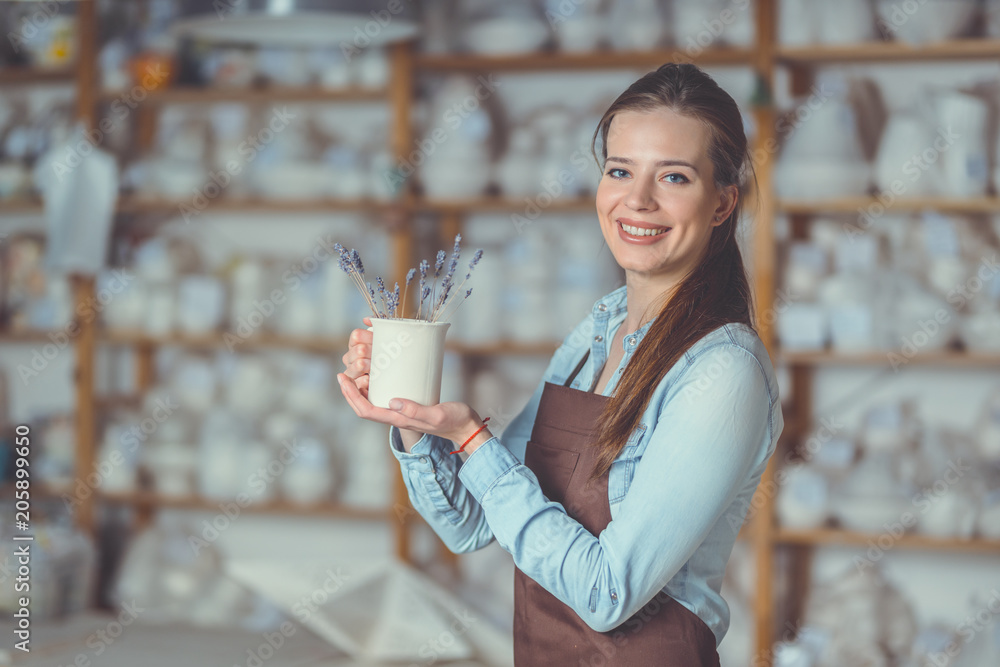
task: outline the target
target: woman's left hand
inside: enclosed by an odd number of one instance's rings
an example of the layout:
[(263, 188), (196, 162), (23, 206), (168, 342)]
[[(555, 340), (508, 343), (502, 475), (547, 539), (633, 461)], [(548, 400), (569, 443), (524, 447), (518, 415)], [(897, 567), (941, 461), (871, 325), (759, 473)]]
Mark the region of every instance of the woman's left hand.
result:
[(387, 409), (374, 406), (361, 392), (354, 380), (342, 373), (338, 373), (337, 378), (344, 396), (356, 414), (361, 418), (410, 430), (439, 436), (457, 443), (463, 442), (484, 423), (470, 406), (460, 402), (446, 402), (431, 406), (425, 406), (410, 400), (397, 398), (389, 403), (393, 406), (399, 405), (399, 409)]

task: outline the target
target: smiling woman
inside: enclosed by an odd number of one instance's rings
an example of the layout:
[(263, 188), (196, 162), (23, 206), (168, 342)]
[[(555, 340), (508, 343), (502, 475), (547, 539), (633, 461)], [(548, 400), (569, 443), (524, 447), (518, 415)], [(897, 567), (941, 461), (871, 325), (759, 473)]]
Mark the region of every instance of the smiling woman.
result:
[[(601, 139), (601, 157), (593, 154), (603, 172), (595, 200), (599, 222), (608, 247), (625, 273), (625, 285), (600, 298), (554, 354), (530, 401), (499, 438), (489, 431), (472, 407), (457, 401), (428, 406), (394, 398), (390, 409), (374, 408), (367, 398), (372, 335), (364, 329), (354, 330), (339, 378), (345, 397), (360, 417), (390, 424), (390, 448), (400, 464), (411, 502), (453, 552), (468, 552), (496, 541), (513, 556), (515, 565), (514, 649), (516, 666), (598, 664), (701, 667), (720, 664), (716, 648), (729, 627), (729, 609), (719, 590), (734, 541), (784, 424), (769, 355), (753, 327), (752, 299), (735, 233), (752, 168), (739, 109), (732, 98), (696, 65), (669, 63), (635, 81), (608, 109), (593, 136)], [(453, 455), (453, 444), (466, 443), (467, 460)]]

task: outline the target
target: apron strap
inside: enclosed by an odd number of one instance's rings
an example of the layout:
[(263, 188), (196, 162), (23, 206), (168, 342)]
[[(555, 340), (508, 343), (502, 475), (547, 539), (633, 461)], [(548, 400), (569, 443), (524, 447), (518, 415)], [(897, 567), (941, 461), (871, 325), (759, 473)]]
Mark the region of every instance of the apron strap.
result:
[(584, 365), (589, 356), (590, 349), (588, 348), (585, 354), (565, 382), (563, 386), (569, 387), (570, 385)]

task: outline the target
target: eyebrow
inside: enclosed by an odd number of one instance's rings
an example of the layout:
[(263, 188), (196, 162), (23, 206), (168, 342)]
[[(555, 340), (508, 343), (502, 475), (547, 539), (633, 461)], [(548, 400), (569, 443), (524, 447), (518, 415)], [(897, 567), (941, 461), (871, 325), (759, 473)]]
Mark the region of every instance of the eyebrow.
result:
[[(655, 163), (655, 167), (666, 166), (674, 166), (678, 165), (687, 167), (693, 170), (697, 174), (699, 173), (697, 167), (688, 161), (672, 159), (674, 160), (661, 160)], [(615, 161), (623, 164), (632, 165), (636, 164), (634, 160), (628, 158), (611, 156), (611, 157), (606, 158), (606, 162)]]

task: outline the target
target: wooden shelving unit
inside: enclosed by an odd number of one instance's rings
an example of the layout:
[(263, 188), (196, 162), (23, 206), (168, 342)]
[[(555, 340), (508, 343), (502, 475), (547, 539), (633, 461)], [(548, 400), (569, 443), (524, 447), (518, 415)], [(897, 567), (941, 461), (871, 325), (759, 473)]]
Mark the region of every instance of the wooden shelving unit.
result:
[[(301, 505), (285, 501), (254, 502), (239, 509), (243, 512), (258, 514), (287, 514), (301, 516), (355, 519), (377, 521), (394, 520), (394, 516), (389, 508), (364, 508), (332, 503)], [(222, 504), (234, 502), (194, 497), (174, 497), (142, 492), (128, 493), (113, 493), (99, 492), (98, 495), (104, 502), (152, 509), (160, 508), (186, 509), (218, 512)]]
[(878, 42), (844, 45), (823, 45), (799, 47), (777, 47), (776, 58), (780, 64), (797, 65), (820, 65), (840, 63), (900, 62), (911, 63), (950, 60), (1000, 59), (1000, 40), (969, 38), (971, 39), (952, 40), (915, 46), (900, 42)]
[(1000, 197), (984, 197), (972, 199), (957, 199), (914, 197), (894, 197), (888, 207), (876, 197), (855, 197), (813, 201), (779, 200), (778, 210), (789, 215), (854, 214), (864, 211), (885, 211), (891, 213), (908, 213), (929, 210), (962, 214), (995, 213), (1000, 212)]
[[(179, 104), (188, 103), (205, 104), (231, 102), (254, 104), (282, 102), (314, 102), (335, 103), (358, 102), (384, 102), (387, 98), (388, 90), (351, 87), (340, 89), (330, 89), (284, 86), (271, 86), (260, 88), (211, 88), (177, 87), (152, 90), (147, 93), (141, 104)], [(130, 98), (132, 92), (128, 89), (115, 91), (101, 91), (100, 101), (109, 103), (119, 99)]]
[[(816, 546), (863, 546), (878, 545), (880, 540), (890, 539), (886, 535), (861, 533), (841, 529), (819, 528), (820, 529), (802, 530), (780, 529), (776, 535), (776, 542), (785, 545)], [(970, 539), (948, 538), (940, 538), (918, 534), (908, 533), (896, 538), (891, 538), (891, 548), (899, 548), (915, 550), (930, 550), (955, 551), (973, 553), (1000, 553), (1000, 541), (975, 538)]]
[[(391, 82), (385, 90), (329, 90), (274, 88), (259, 90), (168, 89), (151, 93), (144, 104), (154, 109), (159, 105), (227, 102), (272, 103), (277, 101), (386, 102), (392, 113), (388, 135), (394, 156), (406, 156), (413, 148), (412, 113), (415, 80), (421, 75), (497, 72), (530, 73), (653, 68), (667, 61), (694, 62), (701, 66), (739, 66), (753, 69), (764, 92), (772, 90), (777, 67), (793, 68), (794, 93), (807, 91), (814, 68), (837, 63), (900, 63), (1000, 58), (1000, 40), (961, 40), (920, 47), (884, 42), (843, 46), (785, 47), (776, 44), (777, 0), (756, 0), (756, 45), (750, 49), (708, 49), (693, 57), (679, 49), (637, 53), (537, 54), (502, 57), (416, 54), (408, 43), (391, 47)], [(210, 203), (211, 211), (252, 212), (314, 212), (332, 211), (391, 212), (403, 221), (391, 227), (394, 279), (402, 281), (412, 261), (413, 240), (409, 220), (417, 213), (438, 215), (442, 236), (457, 232), (465, 215), (476, 212), (518, 213), (530, 199), (482, 197), (450, 201), (425, 200), (407, 191), (395, 202), (321, 200), (317, 201), (220, 200)], [(136, 396), (95, 397), (92, 361), (98, 344), (129, 346), (136, 350), (136, 385), (140, 393), (151, 385), (153, 352), (165, 344), (218, 350), (226, 345), (222, 335), (156, 337), (139, 332), (99, 331), (93, 323), (83, 323), (76, 338), (77, 476), (84, 477), (93, 467), (95, 443), (94, 414), (100, 407), (136, 400)], [(831, 528), (803, 531), (783, 529), (776, 524), (773, 497), (764, 497), (762, 505), (739, 535), (753, 545), (758, 585), (754, 607), (756, 656), (770, 656), (779, 621), (774, 554), (784, 548), (808, 549), (828, 545), (863, 547), (878, 537)], [(883, 202), (873, 196), (814, 201), (778, 200), (774, 195), (772, 160), (758, 164), (759, 191), (753, 246), (758, 313), (772, 312), (775, 298), (776, 251), (772, 221), (779, 212), (791, 216), (794, 228), (805, 229), (811, 216), (857, 214)], [(760, 317), (760, 335), (775, 362), (789, 365), (797, 396), (779, 448), (806, 436), (814, 369), (834, 365), (888, 366), (889, 351), (847, 355), (827, 351), (785, 352), (778, 349), (770, 320)], [(126, 92), (96, 92), (96, 20), (92, 0), (81, 0), (79, 10), (80, 41), (78, 69), (37, 78), (30, 73), (0, 70), (0, 85), (65, 81), (76, 81), (79, 116), (92, 128), (99, 107)], [(308, 516), (389, 520), (396, 530), (398, 555), (409, 556), (409, 526), (384, 511), (328, 505), (305, 508), (283, 502), (252, 506), (253, 511)], [(897, 198), (887, 209), (893, 212), (941, 211), (964, 214), (994, 214), (1000, 212), (1000, 197), (971, 199)], [(212, 510), (218, 505), (201, 498), (168, 498), (146, 493), (98, 494), (100, 502), (130, 506), (144, 512), (165, 507)], [(449, 350), (472, 358), (504, 355), (549, 355), (559, 344), (553, 341), (525, 344), (502, 341), (480, 345), (449, 342)], [(905, 548), (975, 553), (1000, 553), (1000, 542), (985, 540), (944, 540), (906, 534), (895, 543)], [(263, 334), (240, 343), (242, 349), (282, 347), (330, 354), (344, 349), (345, 341), (328, 338), (299, 339)], [(982, 368), (1000, 365), (1000, 353), (950, 352), (919, 353), (906, 363), (965, 368)], [(776, 139), (776, 110), (766, 102), (752, 109), (757, 132), (754, 148), (763, 148)], [(130, 215), (178, 212), (180, 202), (122, 197), (117, 210)], [(587, 213), (594, 209), (593, 199), (555, 201), (545, 210)], [(0, 333), (0, 344), (48, 341), (48, 332)], [(0, 203), (0, 214), (42, 212), (38, 202)], [(93, 296), (93, 281), (79, 277), (74, 284), (78, 304)], [(92, 528), (94, 498), (79, 507), (81, 525)], [(408, 507), (404, 484), (395, 474), (394, 501)], [(762, 479), (762, 485), (773, 484), (775, 460)]]
[(695, 56), (679, 49), (631, 52), (613, 51), (603, 51), (592, 53), (543, 53), (505, 56), (489, 56), (470, 54), (421, 54), (416, 56), (416, 68), (425, 71), (445, 71), (458, 72), (495, 71), (548, 72), (562, 70), (582, 71), (587, 70), (641, 68), (654, 68), (665, 62), (674, 61), (694, 62), (700, 66), (725, 65), (745, 65), (753, 61), (755, 53), (750, 49), (726, 48), (707, 49)]
[(890, 366), (893, 362), (892, 354), (899, 358), (902, 365), (922, 365), (949, 366), (957, 368), (985, 368), (1000, 365), (1000, 352), (989, 354), (974, 352), (922, 352), (908, 358), (898, 350), (848, 354), (825, 351), (809, 352), (796, 352), (782, 351), (779, 357), (781, 361), (792, 366), (810, 367), (844, 365)]
[(76, 71), (73, 67), (59, 68), (13, 67), (0, 68), (0, 86), (17, 85), (58, 84), (73, 84), (76, 79)]

